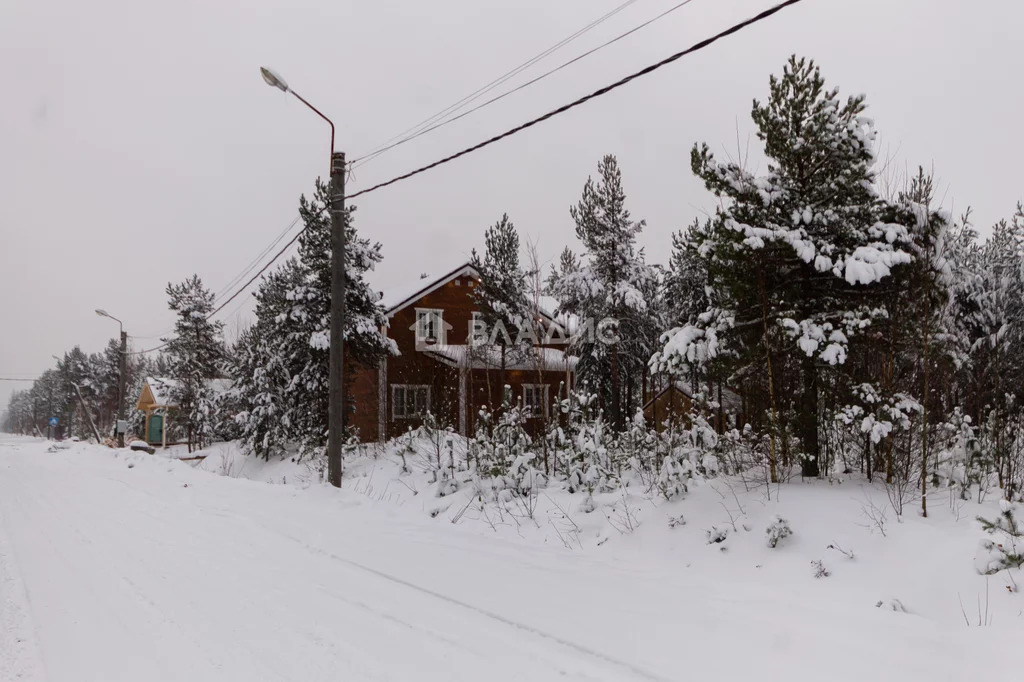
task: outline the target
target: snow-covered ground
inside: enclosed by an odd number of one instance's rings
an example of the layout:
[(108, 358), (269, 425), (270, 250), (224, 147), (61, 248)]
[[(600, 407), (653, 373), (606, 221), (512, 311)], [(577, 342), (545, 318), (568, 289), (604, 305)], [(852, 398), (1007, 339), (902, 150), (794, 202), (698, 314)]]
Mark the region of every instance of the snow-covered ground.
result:
[[(1024, 670), (1019, 644), (1024, 633), (1024, 595), (1012, 592), (1006, 572), (985, 578), (973, 569), (978, 542), (985, 537), (974, 517), (996, 515), (996, 502), (955, 504), (936, 496), (928, 520), (908, 511), (899, 523), (890, 509), (883, 533), (864, 510), (889, 508), (883, 491), (859, 481), (798, 483), (748, 492), (739, 481), (714, 480), (674, 503), (608, 493), (589, 514), (579, 509), (581, 497), (552, 489), (540, 494), (533, 515), (473, 507), (469, 488), (439, 499), (420, 468), (401, 475), (393, 453), (358, 459), (348, 468), (342, 492), (317, 483), (319, 474), (301, 463), (245, 459), (229, 445), (218, 445), (199, 463), (80, 444), (49, 452), (47, 442), (0, 435), (0, 681), (323, 680), (917, 680), (1020, 679)], [(794, 533), (769, 550), (764, 531), (776, 514), (786, 518)], [(724, 543), (707, 543), (711, 526), (729, 531)], [(815, 579), (811, 562), (820, 560), (831, 575)]]

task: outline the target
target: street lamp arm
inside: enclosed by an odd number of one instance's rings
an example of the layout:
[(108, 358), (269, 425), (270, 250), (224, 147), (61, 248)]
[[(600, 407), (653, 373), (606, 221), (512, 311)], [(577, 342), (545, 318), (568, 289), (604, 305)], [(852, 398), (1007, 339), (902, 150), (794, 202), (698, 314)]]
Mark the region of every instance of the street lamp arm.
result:
[(111, 319), (118, 322), (121, 331), (123, 332), (123, 324), (121, 320), (108, 313), (108, 312), (102, 309), (95, 310), (97, 315)]
[(335, 127), (333, 122), (325, 115), (295, 91), (290, 88), (288, 91), (315, 113), (330, 125), (331, 133), (331, 142), (330, 149), (332, 158), (335, 146)]

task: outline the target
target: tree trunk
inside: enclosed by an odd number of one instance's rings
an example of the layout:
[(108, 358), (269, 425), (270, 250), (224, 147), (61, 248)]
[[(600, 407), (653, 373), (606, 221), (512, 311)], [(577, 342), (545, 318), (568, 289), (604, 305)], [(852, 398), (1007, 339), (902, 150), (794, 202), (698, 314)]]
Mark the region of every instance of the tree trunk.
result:
[(770, 483), (778, 483), (776, 444), (776, 407), (774, 383), (774, 377), (769, 339), (769, 332), (767, 312), (767, 300), (764, 282), (763, 273), (759, 271), (758, 278), (761, 300), (761, 306), (763, 329), (763, 339), (767, 372), (771, 422), (769, 426), (769, 459)]
[(611, 349), (612, 399), (611, 403), (612, 421), (616, 431), (621, 431), (622, 427), (620, 393), (620, 383), (618, 353), (617, 344), (612, 344)]
[[(927, 486), (928, 480), (927, 473), (928, 451), (928, 409), (929, 387), (929, 318), (930, 310), (929, 299), (926, 294), (925, 301), (925, 312), (923, 340), (923, 360), (924, 366), (923, 370), (922, 407), (922, 452), (921, 475), (922, 516), (927, 518)], [(908, 466), (908, 477), (910, 467)]]
[(817, 371), (813, 356), (802, 358), (802, 391), (798, 421), (800, 437), (804, 452), (804, 456), (801, 463), (802, 477), (817, 477), (819, 473), (819, 461), (820, 453), (818, 427)]

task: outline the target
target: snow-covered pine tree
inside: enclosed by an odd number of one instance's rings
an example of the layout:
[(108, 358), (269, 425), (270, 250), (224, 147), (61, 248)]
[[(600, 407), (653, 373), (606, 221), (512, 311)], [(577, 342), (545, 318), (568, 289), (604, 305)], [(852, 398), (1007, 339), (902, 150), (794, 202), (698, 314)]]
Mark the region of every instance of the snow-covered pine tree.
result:
[(694, 237), (700, 230), (699, 222), (695, 220), (687, 230), (674, 233), (672, 237), (672, 249), (669, 263), (664, 282), (664, 287), (667, 313), (674, 322), (691, 324), (696, 322), (698, 316), (707, 309), (708, 274), (705, 262), (697, 252)]
[[(287, 420), (289, 440), (297, 442), (305, 454), (320, 453), (326, 445), (329, 383), (331, 237), (330, 232), (330, 190), (318, 180), (313, 198), (300, 197), (300, 212), (305, 228), (300, 240), (298, 271), (294, 273), (295, 283), (286, 293), (287, 304), (277, 318), (278, 329), (269, 335), (273, 339), (270, 352), (279, 354), (287, 364), (290, 377), (286, 388), (287, 404), (283, 418)], [(381, 246), (357, 235), (353, 219), (355, 206), (347, 206), (343, 216), (346, 232), (345, 369), (349, 377), (357, 364), (374, 368), (386, 355), (397, 353), (395, 343), (380, 332), (387, 322), (378, 293), (369, 286), (366, 276), (381, 259)], [(347, 396), (348, 411), (354, 407)]]
[(184, 428), (189, 450), (202, 449), (212, 437), (216, 420), (214, 397), (208, 382), (221, 375), (221, 364), (226, 360), (226, 350), (223, 339), (223, 322), (209, 320), (215, 296), (203, 284), (197, 274), (177, 285), (169, 283), (166, 290), (169, 300), (169, 308), (177, 315), (173, 337), (165, 339), (170, 366), (170, 378), (174, 381), (170, 393), (178, 407), (177, 422)]
[(569, 210), (576, 224), (576, 234), (586, 250), (579, 264), (570, 253), (563, 254), (560, 272), (549, 279), (551, 294), (559, 301), (559, 311), (577, 316), (586, 325), (593, 324), (594, 334), (578, 334), (569, 348), (579, 357), (577, 376), (598, 392), (616, 430), (624, 429), (624, 415), (632, 413), (640, 402), (646, 363), (654, 349), (659, 329), (658, 320), (651, 312), (651, 304), (657, 295), (658, 279), (655, 269), (645, 262), (643, 250), (636, 247), (636, 239), (646, 223), (633, 220), (625, 205), (626, 197), (616, 156), (607, 155), (598, 164), (598, 180), (587, 178), (581, 200)]
[(83, 398), (90, 394), (89, 380), (90, 372), (88, 356), (76, 345), (69, 351), (64, 353), (63, 358), (58, 361), (57, 369), (60, 379), (61, 404), (65, 415), (59, 428), (64, 437), (77, 437), (85, 439), (93, 436), (89, 424), (89, 416), (79, 397), (80, 390)]
[(506, 384), (506, 369), (509, 363), (517, 364), (523, 361), (529, 351), (532, 329), (528, 306), (525, 275), (519, 261), (520, 239), (515, 227), (507, 214), (503, 214), (500, 220), (486, 230), (484, 256), (473, 249), (470, 262), (480, 275), (480, 283), (472, 295), (486, 328), (481, 343), (473, 343), (473, 353), (490, 361), (495, 354), (499, 371), (499, 394)]
[(308, 343), (293, 347), (288, 345), (288, 312), (293, 304), (287, 295), (302, 283), (305, 271), (296, 259), (291, 259), (262, 279), (256, 294), (255, 323), (241, 334), (234, 347), (228, 371), (235, 380), (228, 397), (238, 407), (235, 419), (241, 429), (241, 439), (254, 453), (267, 459), (273, 454), (282, 453), (288, 442), (299, 440), (291, 421), (291, 379), (304, 365), (308, 352)]
[(958, 347), (964, 350), (958, 378), (967, 411), (981, 428), (981, 441), (990, 444), (990, 456), (1006, 495), (1011, 496), (1022, 485), (1020, 464), (1013, 455), (1015, 435), (1009, 427), (1024, 414), (1019, 388), (1024, 380), (1024, 206), (1018, 204), (1016, 212), (1010, 220), (1001, 220), (993, 228), (991, 236), (983, 243), (970, 242), (971, 235), (960, 244), (953, 258), (956, 271), (954, 301)]
[(694, 236), (697, 250), (706, 261), (710, 280), (716, 283), (707, 309), (694, 324), (683, 324), (674, 330), (652, 364), (662, 370), (678, 371), (716, 356), (726, 347), (751, 369), (749, 374), (765, 387), (774, 461), (776, 421), (785, 402), (779, 393), (781, 364), (796, 350), (793, 413), (803, 452), (803, 475), (818, 476), (820, 417), (819, 403), (820, 377), (829, 369), (845, 363), (850, 351), (850, 338), (889, 312), (875, 305), (870, 292), (897, 267), (912, 260), (906, 247), (911, 238), (906, 225), (882, 220), (881, 204), (874, 187), (873, 121), (864, 116), (864, 96), (851, 97), (841, 103), (837, 89), (829, 90), (813, 61), (791, 57), (780, 77), (771, 77), (768, 103), (754, 102), (751, 114), (768, 160), (768, 174), (756, 177), (738, 163), (719, 163), (706, 145), (695, 145), (690, 156), (694, 172), (722, 202), (713, 219)]
[[(111, 338), (101, 353), (93, 353), (89, 355), (90, 393), (92, 397), (92, 411), (102, 434), (112, 433), (118, 407), (118, 395), (120, 368), (120, 343), (118, 339)], [(129, 384), (131, 377), (131, 367), (129, 362)], [(129, 399), (126, 395), (124, 399), (127, 405)]]

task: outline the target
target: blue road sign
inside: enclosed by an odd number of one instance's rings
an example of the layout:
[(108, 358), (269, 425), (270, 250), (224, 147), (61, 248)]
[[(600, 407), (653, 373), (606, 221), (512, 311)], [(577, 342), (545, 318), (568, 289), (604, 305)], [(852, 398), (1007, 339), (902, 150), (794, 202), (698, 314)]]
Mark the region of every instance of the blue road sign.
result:
[(57, 417), (51, 417), (49, 420), (49, 426), (54, 427), (58, 425), (58, 421), (59, 421)]

